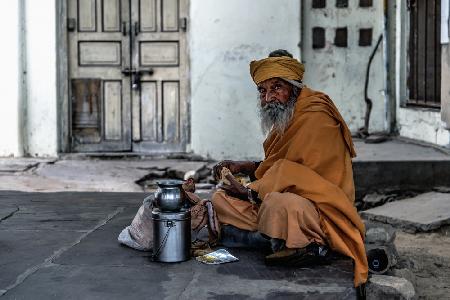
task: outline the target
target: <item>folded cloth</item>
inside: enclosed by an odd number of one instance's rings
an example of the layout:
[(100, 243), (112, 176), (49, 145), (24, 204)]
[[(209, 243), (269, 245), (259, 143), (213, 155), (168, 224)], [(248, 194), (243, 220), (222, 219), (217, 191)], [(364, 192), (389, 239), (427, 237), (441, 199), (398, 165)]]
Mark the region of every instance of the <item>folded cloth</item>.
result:
[(193, 206), (191, 208), (191, 230), (196, 234), (198, 234), (202, 228), (207, 227), (208, 231), (209, 238), (209, 242), (212, 246), (216, 244), (220, 236), (220, 231), (219, 222), (217, 218), (217, 215), (210, 200), (204, 199), (200, 199), (199, 196), (191, 192), (186, 191), (187, 197)]

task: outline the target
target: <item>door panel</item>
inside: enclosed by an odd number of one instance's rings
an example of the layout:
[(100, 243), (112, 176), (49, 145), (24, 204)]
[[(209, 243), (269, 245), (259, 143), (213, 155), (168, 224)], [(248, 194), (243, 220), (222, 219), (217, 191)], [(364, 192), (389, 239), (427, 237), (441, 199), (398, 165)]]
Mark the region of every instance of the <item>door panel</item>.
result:
[(139, 24), (140, 32), (152, 32), (156, 31), (156, 0), (141, 0), (139, 4), (139, 18), (140, 22)]
[(157, 91), (157, 82), (143, 82), (141, 89), (141, 115), (146, 116), (142, 120), (141, 133), (142, 131), (142, 139), (147, 141), (156, 142), (160, 141), (158, 136), (157, 125), (157, 121), (159, 117), (157, 113), (160, 105), (158, 102)]
[(97, 79), (72, 79), (72, 131), (77, 140), (78, 143), (96, 143), (100, 142), (101, 138), (100, 123), (101, 125), (101, 106), (100, 102), (101, 96), (101, 80)]
[(122, 92), (121, 94), (122, 86), (122, 81), (104, 81), (104, 96), (105, 110), (104, 108), (105, 116), (105, 140), (121, 140), (122, 136), (122, 118), (121, 114)]
[(121, 32), (121, 13), (120, 15), (121, 7), (121, 0), (102, 0), (102, 24), (103, 32)]
[(72, 151), (88, 152), (95, 151), (131, 151), (131, 136), (130, 79), (122, 74), (122, 69), (130, 66), (129, 31), (122, 32), (122, 22), (129, 23), (129, 0), (68, 0), (68, 18), (73, 20), (79, 25), (73, 30), (68, 32), (69, 46), (69, 72), (72, 83), (69, 92), (73, 103), (72, 107), (71, 132), (72, 141), (71, 145)]
[(170, 143), (175, 143), (179, 141), (179, 126), (180, 108), (179, 101), (180, 103), (179, 92), (179, 81), (163, 81), (162, 87), (163, 93), (163, 109), (164, 113), (162, 122), (164, 131), (164, 141)]
[(75, 2), (77, 2), (77, 6), (76, 10), (78, 23), (78, 32), (95, 32), (96, 28), (97, 22), (96, 0), (79, 0)]
[(186, 33), (184, 29), (180, 27), (180, 18), (187, 18), (187, 1), (171, 0), (131, 0), (132, 14), (132, 22), (137, 28), (132, 44), (132, 62), (134, 67), (139, 70), (143, 70), (141, 78), (142, 82), (140, 90), (136, 89), (132, 90), (133, 146), (134, 151), (141, 152), (172, 152), (185, 151), (188, 133), (187, 128), (187, 78)]
[(171, 31), (175, 32), (179, 29), (178, 25), (179, 19), (178, 14), (179, 8), (178, 4), (179, 0), (163, 0), (162, 3), (162, 31)]
[(102, 41), (88, 42), (85, 41), (77, 43), (79, 47), (78, 52), (78, 60), (79, 66), (121, 66), (121, 42), (100, 42)]

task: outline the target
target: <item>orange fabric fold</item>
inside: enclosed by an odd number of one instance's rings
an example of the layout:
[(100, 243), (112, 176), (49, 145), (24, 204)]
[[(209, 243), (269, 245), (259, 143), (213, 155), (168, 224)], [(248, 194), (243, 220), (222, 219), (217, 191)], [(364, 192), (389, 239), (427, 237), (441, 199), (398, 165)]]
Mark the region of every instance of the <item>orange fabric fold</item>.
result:
[(322, 229), (326, 236), (328, 244), (332, 249), (352, 258), (355, 264), (354, 271), (354, 285), (358, 286), (367, 281), (368, 268), (364, 242), (365, 227), (354, 205), (354, 187), (351, 157), (356, 155), (348, 128), (343, 119), (328, 96), (305, 87), (298, 97), (293, 120), (282, 136), (272, 131), (264, 143), (265, 158), (255, 173), (257, 180), (250, 184), (250, 188), (258, 192), (261, 199), (271, 192), (288, 192), (296, 194), (314, 202), (320, 212)]

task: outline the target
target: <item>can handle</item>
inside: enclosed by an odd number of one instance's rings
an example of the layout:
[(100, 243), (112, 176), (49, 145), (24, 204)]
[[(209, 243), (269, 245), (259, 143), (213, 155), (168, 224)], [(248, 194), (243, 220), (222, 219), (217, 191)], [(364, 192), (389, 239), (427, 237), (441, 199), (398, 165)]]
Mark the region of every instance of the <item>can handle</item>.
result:
[(175, 227), (175, 223), (172, 221), (167, 221), (166, 223), (166, 227), (168, 227), (168, 230), (167, 230), (165, 235), (161, 243), (156, 251), (152, 255), (152, 260), (155, 261), (157, 256), (158, 256), (161, 250), (165, 245), (167, 241), (170, 230), (174, 227)]

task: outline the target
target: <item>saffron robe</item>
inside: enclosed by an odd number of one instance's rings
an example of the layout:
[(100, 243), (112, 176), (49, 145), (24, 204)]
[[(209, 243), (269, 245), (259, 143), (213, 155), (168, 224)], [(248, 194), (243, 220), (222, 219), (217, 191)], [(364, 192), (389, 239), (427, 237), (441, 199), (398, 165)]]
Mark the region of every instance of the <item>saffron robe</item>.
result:
[[(318, 210), (320, 229), (315, 229), (315, 222), (311, 221), (313, 230), (317, 233), (317, 242), (322, 236), (332, 249), (354, 259), (354, 285), (358, 286), (367, 281), (368, 267), (364, 243), (365, 227), (354, 205), (355, 196), (351, 158), (356, 156), (350, 133), (346, 124), (331, 100), (324, 94), (304, 87), (298, 97), (293, 118), (289, 126), (282, 135), (272, 131), (264, 143), (265, 158), (254, 174), (257, 179), (248, 186), (258, 193), (264, 203), (268, 197), (273, 198), (273, 193), (294, 194), (311, 201)], [(238, 212), (243, 216), (267, 224), (257, 224), (258, 229), (265, 228), (262, 232), (272, 237), (282, 236), (282, 233), (267, 232), (271, 228), (281, 228), (286, 227), (285, 231), (297, 231), (299, 236), (304, 234), (305, 224), (300, 224), (302, 218), (290, 218), (279, 225), (281, 218), (259, 218), (259, 207), (242, 202), (233, 207), (234, 200), (240, 201), (219, 193), (212, 198), (216, 208), (221, 199), (227, 198), (226, 207), (217, 209), (219, 221), (249, 230), (240, 220), (233, 217), (227, 221), (227, 209), (232, 217)], [(299, 211), (309, 213), (303, 202), (299, 201)], [(286, 242), (287, 247), (297, 244), (288, 238)], [(306, 240), (315, 240), (314, 236), (304, 235)], [(271, 201), (272, 205), (276, 205), (276, 201)]]

